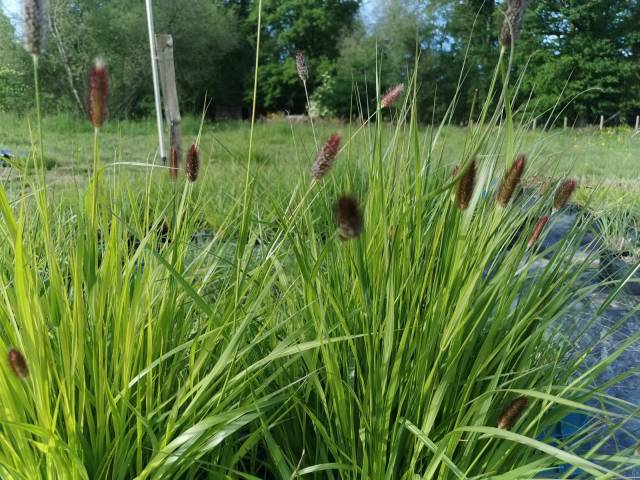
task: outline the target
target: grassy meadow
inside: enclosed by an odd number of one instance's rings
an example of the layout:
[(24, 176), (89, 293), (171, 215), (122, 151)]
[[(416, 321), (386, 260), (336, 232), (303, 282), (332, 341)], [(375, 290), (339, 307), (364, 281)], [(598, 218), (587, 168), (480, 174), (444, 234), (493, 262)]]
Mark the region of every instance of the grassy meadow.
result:
[[(640, 178), (637, 171), (640, 158), (640, 135), (627, 128), (600, 130), (594, 129), (555, 129), (548, 131), (523, 129), (519, 142), (521, 150), (531, 155), (528, 174), (537, 185), (536, 176), (553, 179), (569, 173), (579, 181), (579, 189), (575, 199), (581, 203), (589, 202), (600, 208), (629, 208), (640, 213)], [(285, 119), (259, 121), (255, 130), (254, 167), (260, 181), (264, 181), (272, 191), (288, 192), (294, 187), (300, 172), (306, 168), (315, 154), (314, 136), (308, 122), (289, 122)], [(92, 162), (92, 126), (85, 120), (72, 115), (57, 115), (44, 118), (47, 147), (46, 158), (50, 171), (51, 189), (64, 191), (86, 181)], [(200, 143), (203, 154), (203, 168), (211, 173), (207, 181), (215, 190), (232, 194), (242, 188), (243, 171), (247, 156), (250, 125), (246, 122), (207, 123), (203, 126)], [(106, 163), (162, 164), (157, 157), (157, 134), (154, 120), (112, 121), (102, 131), (102, 160)], [(0, 147), (7, 148), (21, 156), (29, 154), (35, 118), (0, 112)], [(447, 126), (433, 149), (447, 163), (454, 165), (462, 155), (467, 128)], [(319, 138), (325, 139), (335, 130), (347, 135), (355, 128), (341, 121), (316, 121)], [(200, 133), (200, 119), (186, 116), (182, 124), (185, 149)], [(366, 135), (356, 134), (349, 146), (357, 156), (366, 154)], [(435, 129), (422, 126), (419, 134), (424, 142), (428, 142)], [(388, 124), (383, 130), (383, 135), (390, 135), (391, 128)], [(129, 167), (131, 174), (136, 175), (139, 169)]]

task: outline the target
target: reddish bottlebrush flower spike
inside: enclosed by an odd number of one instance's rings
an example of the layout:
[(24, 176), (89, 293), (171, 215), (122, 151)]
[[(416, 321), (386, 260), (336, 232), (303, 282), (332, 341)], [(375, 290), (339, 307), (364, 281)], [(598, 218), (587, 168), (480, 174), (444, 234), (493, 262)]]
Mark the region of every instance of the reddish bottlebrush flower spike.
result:
[(338, 153), (341, 138), (339, 133), (333, 133), (319, 152), (312, 166), (311, 173), (311, 177), (316, 180), (322, 179), (330, 170), (335, 160)]
[(174, 147), (172, 147), (171, 152), (169, 171), (170, 178), (173, 182), (176, 180), (178, 175), (179, 161), (179, 155), (178, 150)]
[(387, 108), (394, 104), (397, 100), (402, 94), (404, 90), (404, 85), (401, 83), (388, 90), (386, 94), (382, 97), (381, 102), (381, 108)]
[(549, 218), (546, 215), (539, 219), (534, 229), (528, 242), (528, 248), (532, 248), (536, 243), (539, 237), (547, 223)]
[(498, 429), (508, 430), (514, 425), (521, 416), (527, 406), (528, 402), (526, 397), (522, 396), (512, 401), (504, 408), (499, 417), (498, 424)]
[(89, 91), (88, 106), (89, 118), (94, 127), (98, 129), (102, 127), (107, 117), (108, 111), (107, 103), (108, 95), (108, 74), (103, 60), (98, 58), (90, 71), (89, 80)]
[(11, 369), (17, 377), (22, 378), (26, 377), (29, 373), (25, 358), (21, 352), (16, 349), (11, 349), (8, 353), (8, 362)]
[(563, 208), (566, 204), (575, 190), (577, 186), (577, 181), (570, 179), (563, 181), (557, 189), (555, 193), (553, 205), (553, 211), (555, 212)]
[(303, 82), (307, 82), (309, 75), (308, 67), (303, 52), (297, 49), (296, 54), (296, 66), (298, 75)]
[(198, 176), (199, 168), (199, 152), (197, 147), (194, 143), (191, 147), (187, 155), (185, 168), (185, 172), (187, 180), (192, 183), (196, 181)]
[(39, 56), (44, 48), (45, 40), (45, 22), (46, 16), (44, 0), (23, 0), (23, 26), (24, 44), (26, 51), (35, 56)]
[(475, 164), (475, 160), (473, 160), (467, 168), (466, 172), (463, 175), (459, 182), (457, 195), (458, 205), (461, 210), (466, 210), (470, 203), (473, 193), (475, 182), (476, 169)]
[(503, 47), (508, 48), (517, 38), (519, 34), (523, 17), (528, 1), (529, 0), (510, 0), (509, 3), (502, 26), (500, 34), (500, 42)]
[(521, 154), (517, 158), (505, 176), (500, 187), (497, 199), (499, 205), (506, 207), (513, 195), (513, 194), (521, 180), (522, 174), (523, 174), (526, 162), (526, 156)]
[(359, 236), (362, 230), (363, 224), (363, 218), (356, 198), (351, 196), (343, 196), (338, 199), (335, 208), (338, 226), (338, 233), (341, 240), (348, 240), (353, 239)]

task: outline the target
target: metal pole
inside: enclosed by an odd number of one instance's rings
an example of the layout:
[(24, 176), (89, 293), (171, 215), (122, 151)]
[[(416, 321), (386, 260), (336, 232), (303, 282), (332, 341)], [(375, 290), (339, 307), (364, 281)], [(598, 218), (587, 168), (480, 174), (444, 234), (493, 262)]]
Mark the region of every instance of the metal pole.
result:
[(166, 162), (166, 156), (164, 147), (162, 110), (160, 92), (156, 47), (152, 6), (152, 0), (146, 0), (146, 8), (148, 28), (153, 81), (156, 113), (157, 124), (159, 144), (159, 152), (164, 165)]

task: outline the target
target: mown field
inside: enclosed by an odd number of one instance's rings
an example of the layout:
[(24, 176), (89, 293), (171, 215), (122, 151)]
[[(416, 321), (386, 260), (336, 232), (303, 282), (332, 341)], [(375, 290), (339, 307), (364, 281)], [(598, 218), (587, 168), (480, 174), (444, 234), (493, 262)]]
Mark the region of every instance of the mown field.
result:
[[(560, 177), (568, 174), (578, 179), (580, 187), (576, 198), (580, 203), (589, 200), (598, 207), (640, 209), (640, 133), (627, 128), (600, 130), (593, 129), (563, 129), (530, 131), (522, 129), (519, 149), (530, 156), (528, 177)], [(282, 120), (263, 121), (257, 124), (253, 152), (254, 165), (259, 178), (273, 191), (291, 191), (301, 172), (307, 169), (315, 151), (313, 134), (309, 124)], [(71, 115), (58, 115), (44, 118), (46, 153), (52, 188), (64, 192), (71, 186), (84, 182), (91, 167), (93, 130), (87, 120)], [(248, 148), (249, 126), (247, 122), (206, 122), (203, 127), (201, 142), (203, 169), (209, 173), (207, 182), (221, 192), (236, 193), (241, 189)], [(101, 132), (102, 160), (107, 163), (119, 162), (134, 175), (148, 171), (139, 164), (161, 164), (157, 156), (157, 136), (154, 120), (110, 121)], [(30, 149), (33, 118), (0, 112), (0, 148), (7, 148), (19, 155), (26, 155)], [(436, 144), (435, 151), (452, 165), (461, 156), (467, 130), (460, 127), (446, 127)], [(316, 121), (318, 142), (324, 141), (332, 132), (339, 131), (346, 137), (358, 127), (340, 121)], [(183, 120), (184, 150), (197, 139), (200, 128), (200, 118), (188, 117)], [(365, 154), (369, 138), (360, 131), (351, 142), (350, 151), (356, 158)], [(422, 141), (428, 144), (435, 133), (434, 129), (422, 126)], [(392, 134), (388, 127), (384, 133)]]

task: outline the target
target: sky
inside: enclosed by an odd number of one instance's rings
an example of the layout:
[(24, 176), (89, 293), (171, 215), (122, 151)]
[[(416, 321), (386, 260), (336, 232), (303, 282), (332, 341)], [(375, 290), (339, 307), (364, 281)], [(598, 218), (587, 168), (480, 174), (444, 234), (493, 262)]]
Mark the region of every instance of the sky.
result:
[(11, 16), (19, 14), (20, 10), (19, 0), (0, 0), (0, 4), (1, 4), (5, 12)]

